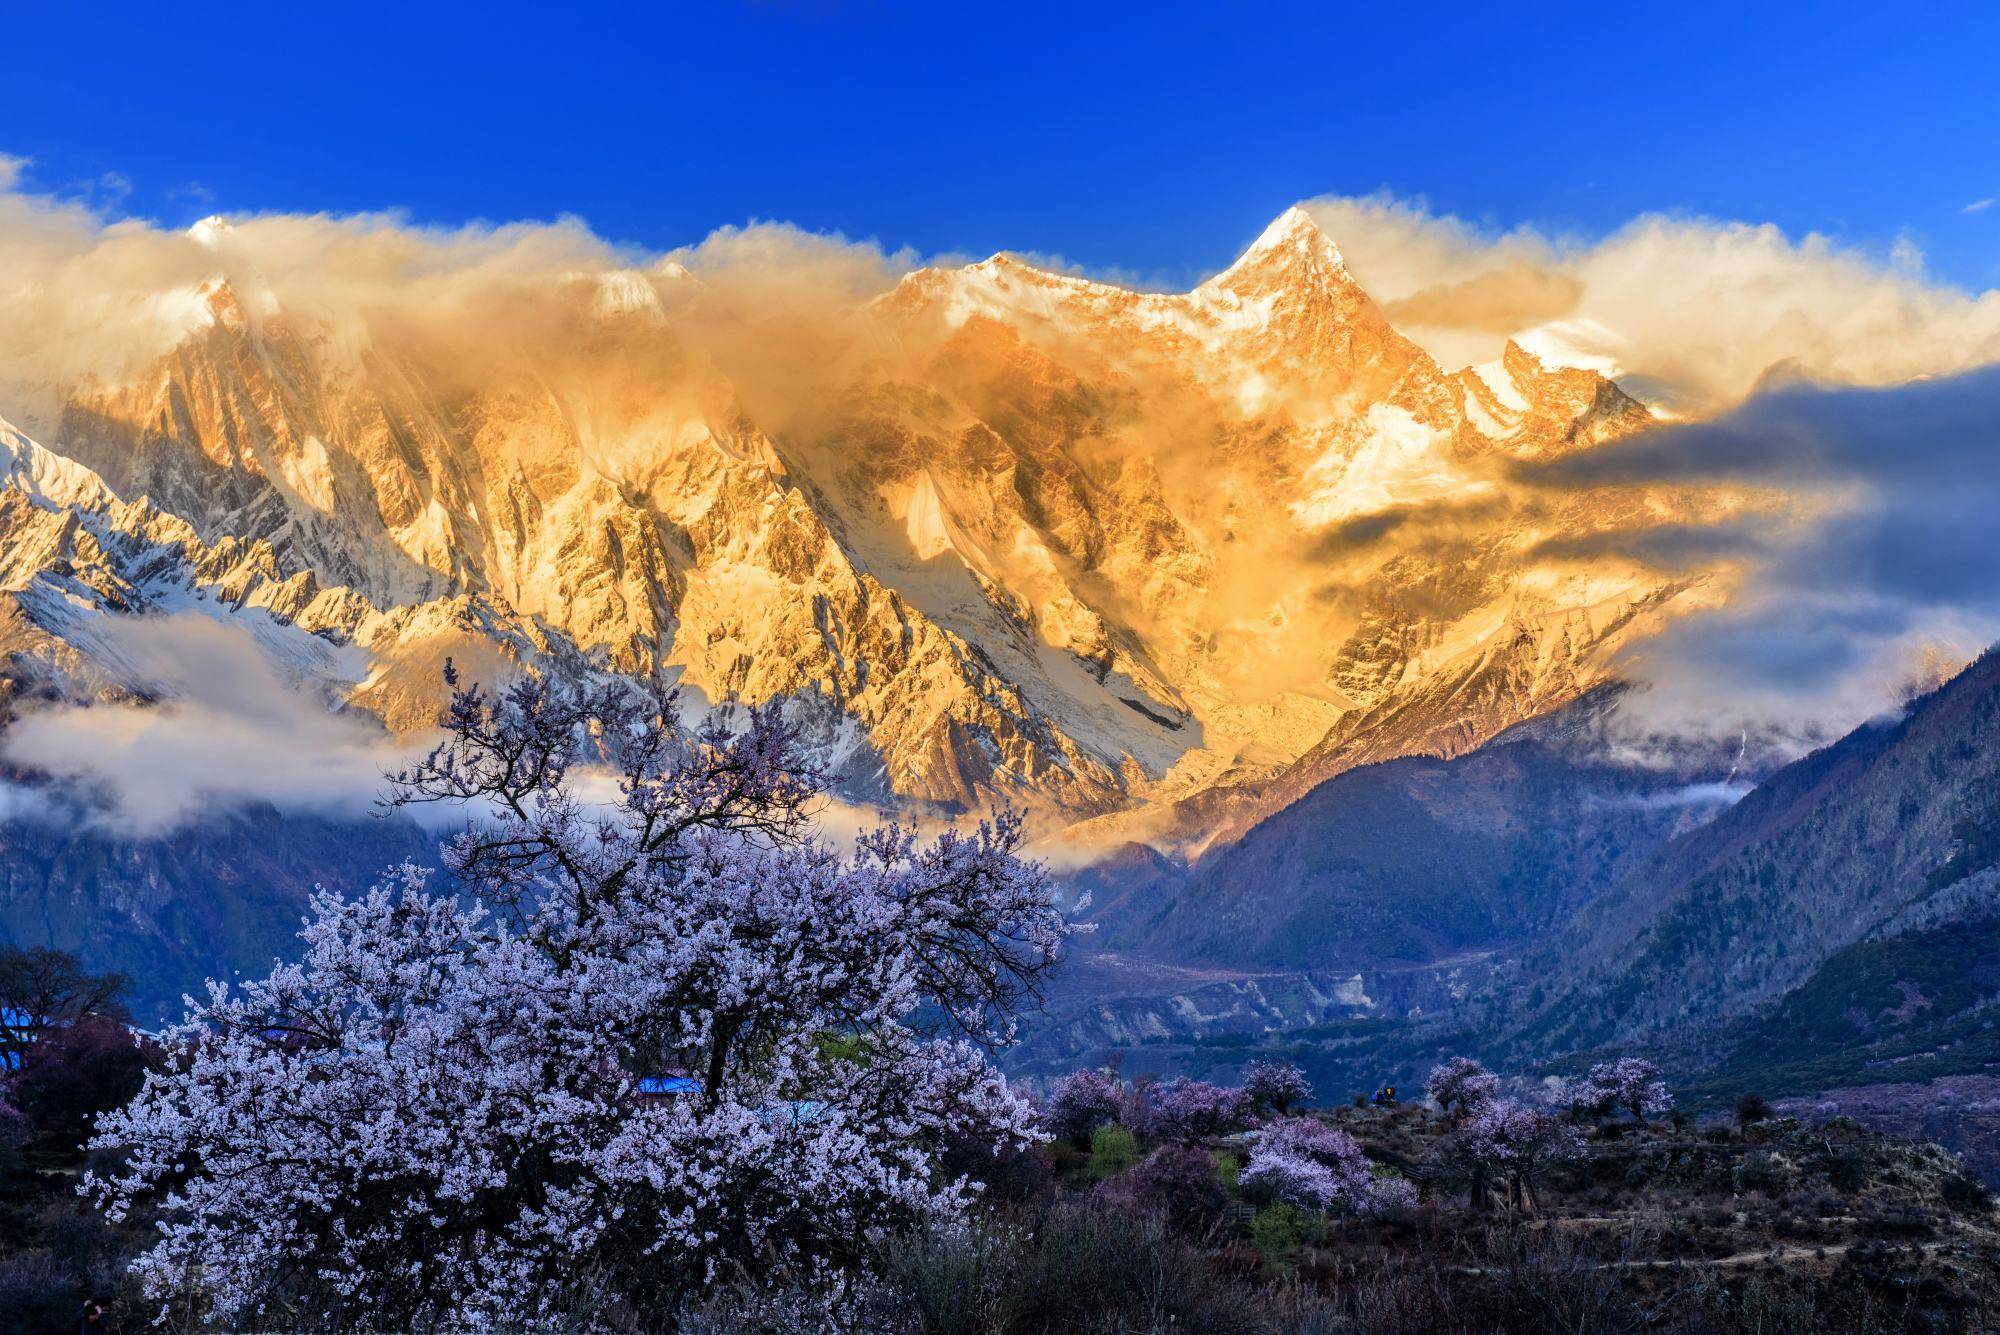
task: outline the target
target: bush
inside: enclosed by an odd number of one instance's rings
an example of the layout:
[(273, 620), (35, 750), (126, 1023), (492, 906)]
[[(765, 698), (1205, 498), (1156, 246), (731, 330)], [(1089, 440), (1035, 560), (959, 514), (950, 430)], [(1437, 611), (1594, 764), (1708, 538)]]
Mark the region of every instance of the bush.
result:
[(1961, 1213), (1982, 1213), (1992, 1208), (1995, 1194), (1981, 1179), (1961, 1169), (1953, 1172), (1945, 1178), (1941, 1190), (1941, 1198), (1948, 1208)]
[(1303, 1241), (1305, 1233), (1303, 1216), (1297, 1208), (1280, 1200), (1256, 1212), (1251, 1223), (1251, 1242), (1257, 1250), (1268, 1255), (1285, 1253), (1295, 1248)]
[(1850, 1149), (1844, 1149), (1834, 1153), (1829, 1160), (1827, 1170), (1829, 1183), (1839, 1190), (1849, 1193), (1859, 1191), (1866, 1183), (1868, 1174), (1866, 1157), (1860, 1152)]
[(1206, 1264), (1194, 1249), (1176, 1240), (1157, 1216), (1135, 1215), (1102, 1206), (1062, 1202), (1045, 1215), (1002, 1302), (996, 1329), (1021, 1332), (1185, 1330), (1241, 1335), (1270, 1330), (1262, 1295), (1230, 1280)]
[(882, 1324), (937, 1335), (975, 1335), (995, 1328), (1008, 1292), (1024, 1262), (1028, 1241), (1017, 1231), (988, 1217), (970, 1225), (934, 1227), (896, 1238), (884, 1253), (884, 1287), (891, 1296)]
[(1055, 1157), (1049, 1146), (1042, 1144), (1010, 1145), (997, 1148), (972, 1138), (955, 1137), (949, 1141), (940, 1157), (940, 1171), (945, 1178), (966, 1177), (983, 1185), (986, 1200), (1010, 1204), (1039, 1204), (1052, 1199), (1058, 1189)]
[(1092, 1178), (1099, 1180), (1111, 1178), (1131, 1167), (1137, 1160), (1137, 1142), (1131, 1132), (1114, 1124), (1098, 1126), (1090, 1135), (1091, 1157), (1089, 1171)]
[(0, 1329), (14, 1331), (75, 1329), (84, 1295), (74, 1279), (63, 1272), (46, 1250), (19, 1253), (0, 1264)]
[[(817, 1335), (828, 1330), (891, 1328), (906, 1306), (897, 1295), (882, 1294), (871, 1289), (840, 1298), (818, 1290), (806, 1282), (768, 1275), (757, 1281), (743, 1279), (722, 1286), (703, 1298), (690, 1298), (682, 1302), (672, 1327), (680, 1335)], [(604, 1298), (592, 1290), (566, 1297), (563, 1318), (552, 1327), (561, 1330), (593, 1330), (604, 1324)], [(628, 1314), (618, 1327), (635, 1327)]]
[(12, 1174), (23, 1166), (23, 1150), (29, 1139), (32, 1128), (28, 1119), (4, 1097), (0, 1097), (0, 1177)]
[(1768, 1100), (1760, 1094), (1750, 1092), (1742, 1095), (1735, 1101), (1735, 1115), (1739, 1126), (1746, 1127), (1769, 1118), (1773, 1115), (1774, 1109)]
[(1782, 1154), (1771, 1151), (1757, 1151), (1745, 1157), (1734, 1169), (1734, 1180), (1737, 1191), (1761, 1191), (1772, 1194), (1780, 1193), (1788, 1189), (1796, 1179), (1795, 1166)]
[(1220, 1216), (1228, 1201), (1210, 1154), (1196, 1147), (1169, 1144), (1158, 1149), (1135, 1167), (1098, 1187), (1095, 1195), (1102, 1201), (1134, 1213), (1158, 1214), (1180, 1232), (1199, 1233), (1210, 1227)]

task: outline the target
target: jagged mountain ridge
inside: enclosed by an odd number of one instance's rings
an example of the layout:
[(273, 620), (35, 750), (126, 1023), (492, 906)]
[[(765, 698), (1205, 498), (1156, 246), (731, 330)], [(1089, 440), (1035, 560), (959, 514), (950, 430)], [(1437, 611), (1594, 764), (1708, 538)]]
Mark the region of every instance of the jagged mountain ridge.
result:
[[(550, 299), (561, 318), (473, 377), (392, 329), (331, 333), (259, 292), (211, 283), (183, 342), (150, 372), (119, 386), (78, 388), (42, 449), (95, 475), (95, 492), (20, 494), (4, 512), (11, 650), (81, 667), (93, 656), (81, 608), (114, 614), (167, 605), (158, 589), (203, 589), (208, 611), (253, 619), (263, 640), (359, 652), (328, 689), (402, 729), (423, 724), (435, 702), (420, 686), (446, 651), (556, 671), (670, 672), (702, 699), (783, 697), (815, 716), (850, 793), (959, 809), (1007, 798), (1112, 839), (1139, 821), (1181, 843), (1210, 838), (1189, 813), (1266, 810), (1351, 763), (1417, 751), (1454, 753), (1603, 681), (1617, 647), (1696, 595), (1690, 585), (1628, 563), (1567, 564), (1534, 555), (1539, 538), (1607, 527), (1660, 498), (1614, 492), (1521, 504), (1505, 496), (1504, 465), (1582, 448), (1645, 425), (1647, 412), (1594, 373), (1545, 366), (1512, 344), (1498, 364), (1449, 373), (1392, 328), (1305, 213), (1291, 210), (1227, 271), (1185, 295), (1142, 294), (1007, 259), (914, 273), (851, 319), (867, 351), (809, 411), (760, 415), (689, 329), (700, 281), (680, 269), (578, 277)], [(1368, 536), (1436, 504), (1464, 507), (1464, 528), (1429, 549), (1381, 549)]]

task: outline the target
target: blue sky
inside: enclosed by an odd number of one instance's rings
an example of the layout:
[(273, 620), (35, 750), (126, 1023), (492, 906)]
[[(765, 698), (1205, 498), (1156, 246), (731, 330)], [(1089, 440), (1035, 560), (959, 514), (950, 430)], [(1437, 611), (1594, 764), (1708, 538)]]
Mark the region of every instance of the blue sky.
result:
[(1921, 246), (1933, 277), (1975, 290), (2000, 286), (2000, 206), (1966, 209), (2000, 194), (2000, 7), (1665, 6), (1651, 12), (1554, 4), (1178, 7), (754, 4), (679, 7), (439, 6), (239, 5), (213, 0), (194, 7), (31, 5), (10, 9), (0, 151), (33, 159), (26, 185), (175, 224), (222, 211), (403, 209), (426, 223), (582, 215), (600, 234), (652, 250), (695, 241), (715, 226), (766, 217), (933, 253), (1025, 249), (1171, 284), (1219, 267), (1285, 204), (1307, 196), (1388, 191), (1477, 222), (1600, 234), (1647, 210), (1776, 223), (1794, 236), (1813, 229), (1883, 253), (1901, 236)]

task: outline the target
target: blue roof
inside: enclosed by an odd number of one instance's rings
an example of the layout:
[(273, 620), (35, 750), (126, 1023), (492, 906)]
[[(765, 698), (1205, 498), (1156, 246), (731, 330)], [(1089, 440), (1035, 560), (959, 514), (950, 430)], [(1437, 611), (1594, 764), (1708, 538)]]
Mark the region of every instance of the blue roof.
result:
[(699, 1079), (683, 1076), (649, 1076), (639, 1078), (636, 1088), (638, 1093), (648, 1095), (668, 1095), (699, 1094), (704, 1087)]

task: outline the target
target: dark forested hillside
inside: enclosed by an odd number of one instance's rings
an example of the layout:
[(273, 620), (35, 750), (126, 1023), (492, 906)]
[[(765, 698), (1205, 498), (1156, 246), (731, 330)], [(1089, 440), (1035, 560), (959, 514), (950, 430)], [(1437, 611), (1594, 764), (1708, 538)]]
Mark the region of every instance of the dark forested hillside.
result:
[(435, 866), (436, 841), (406, 820), (332, 820), (265, 809), (216, 819), (159, 838), (125, 839), (85, 826), (22, 818), (0, 825), (0, 941), (70, 950), (96, 970), (124, 972), (132, 981), (127, 1001), (142, 1024), (178, 1014), (181, 995), (199, 991), (204, 979), (266, 973), (274, 957), (296, 954), (296, 937), (315, 883), (352, 894), (368, 885), (385, 866), (407, 859)]
[[(1730, 1020), (1807, 985), (1815, 989), (1786, 1004), (1812, 1007), (1886, 971), (1896, 983), (1899, 958), (1945, 967), (1965, 945), (1998, 944), (1991, 928), (2000, 879), (1991, 873), (2000, 845), (2000, 655), (1990, 652), (1944, 686), (1912, 703), (1901, 719), (1874, 723), (1780, 771), (1716, 821), (1661, 847), (1602, 898), (1584, 908), (1568, 931), (1526, 961), (1509, 995), (1523, 1007), (1518, 1040), (1538, 1050), (1556, 1051), (1629, 1041), (1659, 1030)], [(1949, 996), (1976, 1004), (1979, 984), (1934, 980), (1936, 998), (1910, 975), (1909, 1019), (1938, 1024)], [(1949, 951), (1849, 949), (1918, 932), (1955, 943)], [(1842, 1012), (1879, 1016), (1883, 1008), (1857, 999)]]
[(1107, 934), (1114, 940), (1161, 957), (1270, 967), (1351, 968), (1428, 962), (1463, 951), (1543, 937), (1657, 845), (1714, 814), (1723, 803), (1697, 780), (1719, 781), (1730, 771), (1734, 750), (1679, 754), (1670, 765), (1638, 760), (1608, 746), (1604, 728), (1617, 693), (1605, 690), (1549, 717), (1515, 727), (1478, 751), (1452, 759), (1408, 757), (1349, 771), (1323, 784), (1198, 864), (1186, 886), (1156, 901), (1149, 917), (1125, 911)]

